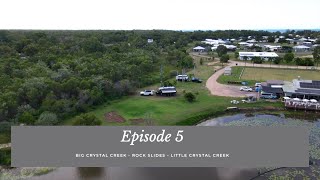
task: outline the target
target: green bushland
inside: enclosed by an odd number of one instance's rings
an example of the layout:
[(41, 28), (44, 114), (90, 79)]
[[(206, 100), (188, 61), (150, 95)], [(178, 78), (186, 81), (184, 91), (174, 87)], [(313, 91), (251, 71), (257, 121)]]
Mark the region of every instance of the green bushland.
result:
[(11, 135), (6, 133), (1, 133), (0, 136), (0, 144), (4, 144), (10, 142), (11, 140)]
[(11, 148), (4, 148), (0, 149), (0, 166), (10, 166), (11, 162)]

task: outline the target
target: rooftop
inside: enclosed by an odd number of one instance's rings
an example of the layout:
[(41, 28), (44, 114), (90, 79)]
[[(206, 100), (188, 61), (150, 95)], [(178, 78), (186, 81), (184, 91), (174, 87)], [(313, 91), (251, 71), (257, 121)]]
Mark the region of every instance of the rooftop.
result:
[(297, 49), (309, 49), (310, 47), (302, 45), (298, 45), (300, 46), (295, 46), (292, 48)]
[(283, 91), (286, 92), (295, 93), (312, 94), (320, 95), (320, 81), (310, 80), (303, 80), (295, 79), (291, 82), (284, 81)]
[(272, 52), (239, 52), (239, 56), (243, 56), (254, 57), (278, 57), (278, 55), (276, 53)]
[(198, 46), (192, 49), (196, 50), (204, 50), (205, 48), (200, 46)]

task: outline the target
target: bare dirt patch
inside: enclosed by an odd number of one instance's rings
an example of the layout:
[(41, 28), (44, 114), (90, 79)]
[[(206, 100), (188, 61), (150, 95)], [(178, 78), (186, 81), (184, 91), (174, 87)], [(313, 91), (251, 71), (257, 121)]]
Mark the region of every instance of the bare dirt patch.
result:
[(116, 112), (114, 111), (112, 111), (105, 114), (105, 120), (108, 122), (113, 123), (111, 122), (121, 123), (125, 122), (125, 119), (120, 115)]

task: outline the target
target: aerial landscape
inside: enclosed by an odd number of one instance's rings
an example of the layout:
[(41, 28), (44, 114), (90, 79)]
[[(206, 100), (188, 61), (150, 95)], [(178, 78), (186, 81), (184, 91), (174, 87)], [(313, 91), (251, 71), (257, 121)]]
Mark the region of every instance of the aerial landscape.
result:
[[(243, 26), (236, 28), (225, 26), (218, 28), (223, 18), (217, 22), (216, 27), (202, 26), (203, 23), (191, 18), (192, 26), (184, 26), (183, 20), (181, 27), (172, 28), (177, 19), (168, 20), (168, 27), (163, 27), (163, 21), (159, 22), (160, 27), (140, 26), (140, 21), (127, 28), (116, 23), (113, 28), (98, 26), (87, 28), (81, 25), (77, 28), (66, 26), (62, 28), (30, 26), (11, 26), (9, 22), (0, 26), (0, 180), (13, 179), (49, 180), (54, 179), (82, 180), (109, 179), (121, 180), (130, 179), (148, 180), (159, 179), (219, 179), (223, 180), (262, 179), (278, 180), (283, 179), (320, 179), (320, 27), (308, 26), (309, 21), (301, 26), (290, 26), (290, 22), (283, 24), (275, 20), (276, 26), (269, 27), (269, 21), (263, 26), (247, 28)], [(285, 168), (287, 167), (241, 168), (234, 169), (218, 167), (206, 168), (145, 168), (97, 167), (95, 168), (77, 167), (11, 167), (11, 126), (288, 126), (303, 126), (309, 128), (309, 167)], [(294, 3), (293, 9), (299, 7), (300, 3)], [(169, 14), (174, 14), (169, 7)], [(228, 22), (231, 17), (225, 17)]]

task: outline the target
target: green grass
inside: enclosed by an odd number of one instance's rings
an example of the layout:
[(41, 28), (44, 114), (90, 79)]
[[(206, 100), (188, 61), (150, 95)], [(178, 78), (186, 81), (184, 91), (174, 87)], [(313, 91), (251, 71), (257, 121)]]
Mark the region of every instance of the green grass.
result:
[[(125, 97), (121, 99), (104, 104), (89, 112), (97, 116), (101, 120), (103, 125), (131, 125), (130, 119), (146, 118), (151, 119), (154, 125), (193, 125), (202, 120), (207, 118), (224, 114), (227, 107), (234, 106), (229, 102), (236, 98), (211, 96), (205, 85), (206, 80), (214, 73), (214, 67), (208, 66), (206, 64), (200, 65), (198, 57), (194, 57), (197, 69), (188, 72), (188, 74), (193, 74), (203, 80), (203, 83), (183, 82), (177, 82), (176, 86), (179, 94), (175, 97), (159, 97), (155, 96), (151, 97), (142, 97), (137, 95)], [(127, 120), (123, 123), (110, 123), (105, 120), (105, 114), (111, 111), (115, 111)], [(183, 96), (183, 92), (191, 92), (195, 93), (197, 98), (196, 102), (190, 103), (185, 100)], [(262, 103), (244, 104), (240, 104), (239, 107), (253, 107), (270, 105), (269, 103), (261, 102)], [(73, 119), (71, 118), (65, 122), (66, 126), (72, 124)], [(155, 89), (160, 85), (155, 85), (142, 89)], [(170, 82), (174, 82), (173, 78)], [(270, 103), (273, 105), (276, 103)]]
[[(250, 67), (248, 67), (248, 66), (246, 67), (232, 67), (232, 75), (230, 76), (221, 75), (218, 79), (218, 82), (223, 84), (227, 84), (228, 81), (247, 81), (249, 86), (253, 86), (256, 82), (260, 82), (268, 80), (278, 80), (291, 81), (299, 76), (303, 79), (319, 80), (320, 78), (320, 71), (310, 70), (285, 69), (273, 68)], [(239, 79), (242, 69), (244, 69), (244, 71), (240, 79)]]
[(218, 79), (217, 81), (222, 84), (227, 84), (228, 81), (241, 81), (241, 79), (239, 79), (239, 77), (244, 67), (232, 67), (232, 74), (230, 75), (221, 75)]
[(254, 68), (246, 67), (242, 76), (241, 79), (248, 80), (260, 81), (273, 80), (280, 80), (291, 81), (299, 76), (303, 79), (319, 80), (320, 78), (320, 73), (319, 71), (311, 70), (305, 70), (281, 69), (261, 68)]
[[(207, 66), (205, 62), (203, 66), (199, 64), (199, 58), (195, 57), (195, 60), (197, 68), (187, 73), (192, 74), (200, 78), (204, 81), (202, 83), (184, 82), (177, 82), (176, 86), (179, 94), (175, 97), (160, 97), (156, 96), (150, 97), (142, 97), (137, 95), (133, 96), (129, 96), (103, 105), (90, 112), (96, 115), (103, 123), (103, 125), (130, 125), (129, 119), (141, 118), (145, 118), (147, 117), (153, 119), (155, 125), (173, 125), (192, 116), (196, 116), (204, 112), (212, 111), (221, 111), (230, 105), (230, 100), (235, 99), (233, 98), (217, 97), (209, 95), (209, 92), (205, 86), (205, 82), (214, 72), (213, 67)], [(104, 118), (105, 113), (115, 111), (127, 120), (125, 123), (107, 123)], [(192, 92), (198, 94), (196, 102), (190, 103), (185, 100), (183, 96), (183, 92)], [(155, 89), (160, 85), (155, 85), (143, 89)], [(72, 119), (68, 119), (65, 124), (72, 124)], [(173, 78), (170, 82), (174, 82)]]
[[(217, 80), (219, 83), (224, 84), (228, 84), (228, 81), (237, 81), (241, 82), (243, 81), (247, 81), (249, 86), (253, 86), (256, 82), (255, 80), (239, 78), (242, 71), (245, 67), (241, 67), (239, 66), (237, 67), (232, 67), (232, 74), (230, 76), (226, 75), (221, 75)], [(242, 85), (240, 84), (235, 84), (240, 86)]]
[(1, 133), (0, 134), (0, 144), (2, 144), (9, 143), (11, 138), (10, 135), (11, 134)]

